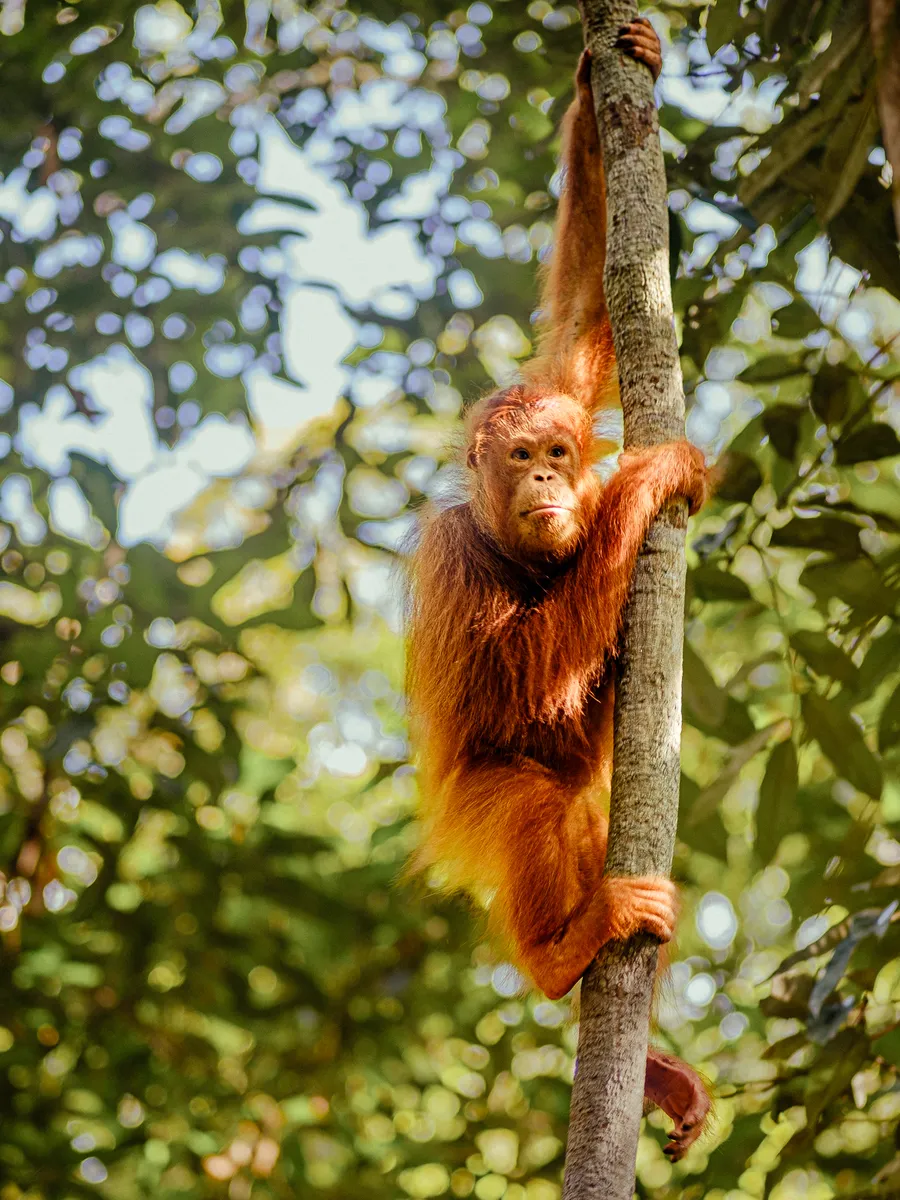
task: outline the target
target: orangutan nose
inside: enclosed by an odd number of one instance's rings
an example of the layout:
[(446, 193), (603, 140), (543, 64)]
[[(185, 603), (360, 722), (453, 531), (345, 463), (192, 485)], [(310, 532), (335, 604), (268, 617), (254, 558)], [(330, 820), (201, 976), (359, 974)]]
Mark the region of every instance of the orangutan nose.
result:
[(534, 482), (548, 482), (553, 480), (554, 475), (550, 472), (541, 474), (537, 473), (533, 476)]

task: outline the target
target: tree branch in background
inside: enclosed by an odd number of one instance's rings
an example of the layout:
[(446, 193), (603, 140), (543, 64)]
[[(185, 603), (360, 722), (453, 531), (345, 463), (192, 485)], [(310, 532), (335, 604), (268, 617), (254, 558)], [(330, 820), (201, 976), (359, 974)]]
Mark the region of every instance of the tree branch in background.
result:
[[(582, 0), (585, 39), (593, 54), (593, 84), (607, 179), (608, 225), (605, 285), (617, 356), (626, 447), (646, 446), (685, 436), (683, 383), (674, 328), (668, 265), (668, 226), (665, 172), (658, 134), (658, 119), (649, 72), (613, 48), (619, 28), (637, 16), (635, 5), (619, 0)], [(637, 566), (626, 624), (616, 702), (614, 768), (607, 872), (612, 875), (668, 875), (671, 869), (678, 808), (686, 508), (679, 503), (655, 522)], [(577, 1072), (573, 1094), (565, 1184), (565, 1200), (632, 1200), (643, 1097), (650, 1008), (658, 946), (648, 935), (605, 947), (583, 980)]]
[(895, 0), (869, 0), (869, 22), (871, 38), (878, 62), (877, 77), (877, 103), (885, 152), (892, 171), (892, 201), (896, 230), (900, 239), (900, 7)]

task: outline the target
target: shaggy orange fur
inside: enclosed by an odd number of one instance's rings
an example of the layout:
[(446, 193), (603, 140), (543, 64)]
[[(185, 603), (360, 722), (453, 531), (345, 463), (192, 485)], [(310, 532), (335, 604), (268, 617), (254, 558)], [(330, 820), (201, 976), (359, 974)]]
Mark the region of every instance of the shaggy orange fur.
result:
[[(560, 205), (556, 248), (544, 280), (544, 326), (537, 357), (524, 370), (522, 382), (484, 398), (468, 414), (466, 459), (472, 482), (467, 502), (427, 514), (413, 564), (409, 667), (411, 727), (419, 752), (424, 840), (417, 865), (440, 864), (449, 885), (464, 889), (489, 908), (491, 923), (511, 944), (517, 963), (549, 997), (562, 997), (578, 980), (603, 943), (644, 930), (667, 942), (673, 932), (677, 894), (670, 880), (603, 877), (608, 825), (601, 803), (608, 795), (612, 760), (613, 661), (635, 561), (654, 516), (675, 497), (687, 497), (694, 511), (706, 496), (706, 471), (701, 453), (684, 441), (621, 456), (619, 469), (604, 486), (595, 470), (594, 414), (617, 401), (616, 370), (603, 286), (606, 212), (602, 162), (586, 53), (576, 75), (577, 94), (564, 123), (566, 184)], [(647, 1096), (677, 1121), (667, 1152), (676, 1159), (697, 1136), (709, 1105), (700, 1080), (686, 1065), (653, 1049), (648, 1060)], [(659, 42), (646, 21), (623, 30), (620, 46), (659, 73)]]

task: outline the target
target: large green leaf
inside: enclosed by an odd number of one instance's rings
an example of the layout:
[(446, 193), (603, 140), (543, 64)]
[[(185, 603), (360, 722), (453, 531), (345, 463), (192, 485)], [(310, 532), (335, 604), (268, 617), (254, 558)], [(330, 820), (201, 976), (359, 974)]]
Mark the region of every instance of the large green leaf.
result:
[(885, 424), (874, 424), (858, 430), (839, 440), (836, 446), (836, 459), (839, 464), (846, 465), (892, 457), (900, 455), (900, 439), (892, 427)]
[(715, 491), (718, 498), (731, 502), (749, 503), (762, 483), (762, 476), (759, 466), (748, 454), (731, 452), (726, 456), (723, 464), (724, 472)]
[(900, 742), (900, 684), (885, 702), (881, 715), (878, 727), (878, 741), (879, 749), (883, 753)]
[(829, 426), (841, 423), (848, 414), (857, 379), (853, 372), (844, 364), (833, 365), (826, 362), (820, 366), (813, 379), (810, 401), (814, 413)]
[(858, 675), (858, 670), (850, 658), (824, 634), (807, 630), (799, 630), (790, 636), (791, 645), (806, 661), (817, 674), (834, 679), (851, 686), (855, 685)]
[(792, 303), (778, 310), (774, 319), (779, 336), (786, 338), (804, 338), (821, 326), (821, 319), (805, 299), (795, 299)]
[(763, 863), (768, 863), (776, 852), (783, 836), (798, 823), (798, 814), (795, 807), (797, 798), (798, 770), (796, 750), (792, 740), (788, 739), (777, 744), (772, 750), (760, 788), (756, 816), (756, 831), (755, 846), (757, 854)]
[(852, 562), (833, 561), (813, 564), (806, 568), (800, 578), (801, 583), (814, 592), (825, 610), (833, 599), (837, 598), (852, 608), (859, 619), (868, 619), (877, 615), (886, 615), (893, 612), (897, 603), (897, 595), (894, 589), (886, 584), (877, 567), (866, 558)]
[(704, 566), (693, 570), (690, 577), (692, 586), (696, 594), (703, 600), (710, 602), (745, 602), (753, 600), (750, 591), (743, 579), (733, 573), (722, 571), (712, 566)]
[(883, 784), (882, 768), (878, 759), (868, 747), (859, 726), (837, 703), (810, 691), (802, 697), (802, 710), (805, 723), (811, 735), (816, 738), (822, 751), (830, 760), (840, 775), (861, 791), (875, 798), (880, 796)]
[(770, 383), (806, 373), (802, 359), (795, 355), (773, 354), (775, 355), (765, 355), (741, 371), (739, 378), (746, 383)]
[(704, 689), (697, 677), (700, 672), (691, 670), (691, 681), (685, 680), (684, 717), (687, 722), (707, 735), (717, 737), (730, 746), (736, 746), (753, 736), (754, 728), (753, 722), (745, 706), (733, 696), (724, 696), (724, 712), (713, 708), (713, 696)]
[(773, 546), (820, 550), (849, 560), (859, 555), (859, 526), (832, 516), (820, 516), (811, 518), (794, 518), (786, 525), (773, 530), (771, 540)]
[(801, 409), (787, 404), (777, 404), (766, 410), (762, 418), (763, 427), (778, 455), (790, 463), (795, 459), (800, 437), (800, 425), (805, 412)]
[(685, 708), (690, 718), (700, 721), (703, 725), (715, 728), (722, 724), (725, 717), (727, 705), (727, 695), (718, 687), (706, 666), (688, 642), (684, 649), (684, 658), (683, 695)]

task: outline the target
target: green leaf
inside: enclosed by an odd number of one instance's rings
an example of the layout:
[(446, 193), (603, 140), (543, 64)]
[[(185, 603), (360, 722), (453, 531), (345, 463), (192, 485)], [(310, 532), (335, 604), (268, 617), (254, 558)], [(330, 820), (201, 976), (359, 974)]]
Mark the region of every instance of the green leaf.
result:
[(845, 559), (851, 559), (859, 556), (859, 527), (840, 518), (828, 516), (819, 516), (812, 518), (794, 518), (786, 525), (773, 531), (770, 544), (777, 547), (801, 548), (807, 550), (821, 550)]
[(716, 683), (706, 666), (691, 645), (686, 642), (684, 649), (684, 663), (683, 696), (686, 712), (706, 726), (718, 727), (725, 718), (727, 698), (725, 693)]
[(806, 1101), (808, 1127), (814, 1128), (819, 1117), (830, 1104), (849, 1089), (853, 1076), (864, 1066), (871, 1049), (870, 1042), (862, 1028), (844, 1029), (828, 1047), (822, 1061), (828, 1065), (816, 1069), (811, 1076)]
[(855, 192), (859, 180), (868, 166), (868, 156), (878, 136), (879, 121), (876, 106), (876, 85), (873, 77), (865, 94), (857, 102), (849, 104), (835, 127), (827, 146), (820, 173), (820, 184), (816, 201), (817, 216), (823, 226), (828, 225), (846, 205)]
[(832, 426), (841, 423), (849, 412), (854, 386), (858, 384), (857, 377), (846, 365), (823, 363), (813, 379), (810, 401), (813, 412), (827, 425)]
[(382, 826), (374, 830), (370, 840), (370, 844), (373, 849), (381, 846), (390, 840), (404, 833), (409, 827), (412, 819), (408, 816), (404, 816), (386, 826)]
[(798, 1051), (809, 1045), (809, 1039), (805, 1030), (790, 1035), (767, 1047), (761, 1056), (765, 1060), (771, 1060), (786, 1061)]
[(876, 423), (859, 430), (836, 442), (836, 460), (841, 466), (893, 457), (900, 455), (900, 439), (892, 427), (883, 423)]
[(796, 355), (765, 355), (742, 370), (738, 377), (744, 383), (768, 383), (775, 382), (791, 377), (804, 374), (806, 370), (802, 360)]
[(870, 284), (885, 289), (896, 297), (900, 297), (900, 257), (895, 253), (885, 253), (885, 246), (895, 244), (897, 236), (890, 205), (883, 205), (883, 189), (878, 179), (864, 174), (851, 200), (830, 223), (829, 232), (833, 252), (845, 261), (870, 274)]
[(80, 453), (71, 452), (71, 477), (76, 480), (89, 503), (93, 512), (111, 536), (115, 537), (117, 530), (117, 513), (116, 492), (121, 485), (118, 479), (109, 468)]
[(878, 728), (878, 742), (879, 750), (883, 753), (890, 748), (900, 742), (900, 684), (886, 701), (881, 716)]
[(763, 428), (777, 454), (786, 461), (793, 462), (795, 458), (800, 436), (800, 424), (805, 412), (798, 407), (782, 404), (778, 404), (766, 410), (762, 416)]
[(742, 522), (741, 514), (737, 514), (722, 524), (718, 530), (707, 532), (691, 543), (692, 548), (701, 560), (705, 561), (713, 555), (724, 546), (730, 537), (740, 529)]
[(782, 973), (801, 963), (828, 953), (833, 957), (833, 952), (843, 943), (849, 941), (855, 944), (864, 938), (874, 935), (881, 937), (893, 913), (893, 909), (870, 908), (857, 911), (829, 928), (820, 937), (783, 959), (777, 969), (777, 973)]
[(889, 614), (894, 611), (897, 601), (897, 594), (886, 586), (877, 567), (864, 558), (851, 563), (835, 561), (814, 564), (806, 569), (800, 577), (800, 583), (815, 593), (824, 610), (834, 598), (841, 600), (855, 610), (855, 617), (860, 620), (879, 615)]
[(752, 600), (752, 596), (745, 582), (739, 576), (720, 570), (713, 566), (701, 566), (692, 571), (690, 577), (695, 594), (702, 600), (709, 602), (723, 601), (728, 602), (738, 602)]
[(742, 24), (739, 0), (718, 0), (706, 10), (706, 40), (710, 55), (715, 55), (718, 50), (735, 39)]
[(763, 479), (759, 466), (748, 454), (732, 452), (727, 454), (723, 465), (725, 472), (715, 492), (716, 497), (731, 503), (749, 503), (762, 483)]
[(873, 640), (859, 669), (856, 690), (861, 697), (869, 697), (887, 677), (895, 671), (900, 660), (900, 629), (894, 628)]
[(777, 744), (772, 750), (759, 791), (759, 800), (756, 812), (756, 830), (755, 849), (761, 861), (766, 864), (773, 858), (783, 837), (796, 823), (796, 802), (798, 782), (798, 767), (796, 750), (792, 740), (786, 740)]
[(809, 997), (813, 984), (812, 978), (803, 974), (791, 976), (787, 975), (778, 975), (773, 979), (769, 995), (760, 1002), (760, 1010), (767, 1016), (792, 1017), (801, 1017), (805, 1015)]
[[(803, 507), (828, 515), (836, 514), (858, 519), (856, 523), (863, 527), (868, 527), (869, 521), (882, 531), (895, 534), (900, 532), (900, 521), (888, 513), (875, 508), (872, 503), (868, 503), (862, 508), (851, 500), (828, 503), (822, 497), (813, 502), (804, 500)], [(873, 486), (867, 483), (864, 488), (867, 499), (875, 491), (882, 491), (882, 485)], [(895, 489), (891, 483), (883, 491), (891, 500), (895, 500)]]
[(691, 817), (694, 807), (701, 795), (701, 789), (697, 783), (682, 772), (679, 805), (679, 837), (691, 850), (695, 850), (726, 863), (728, 839), (720, 814), (716, 811), (706, 814), (700, 821), (692, 821)]
[(856, 722), (834, 702), (810, 691), (801, 698), (803, 718), (809, 731), (841, 776), (859, 790), (875, 798), (880, 796), (883, 784), (882, 765), (866, 744), (862, 732)]
[(822, 321), (806, 300), (796, 299), (790, 304), (775, 313), (773, 322), (779, 337), (797, 339), (805, 337), (820, 327)]
[(794, 22), (797, 18), (792, 0), (770, 0), (765, 9), (764, 26), (764, 33), (767, 41), (773, 45), (782, 45), (790, 35)]
[(848, 684), (855, 684), (858, 674), (858, 669), (849, 657), (823, 633), (809, 630), (800, 630), (791, 635), (790, 641), (791, 645), (818, 675)]
[(738, 746), (754, 736), (755, 726), (745, 706), (733, 696), (725, 694), (724, 712), (720, 715), (714, 713), (714, 719), (708, 720), (702, 708), (695, 708), (696, 696), (686, 697), (684, 703), (684, 718), (686, 722), (706, 735), (717, 738), (730, 746)]
[(239, 625), (241, 629), (249, 629), (269, 625), (276, 625), (281, 628), (299, 631), (304, 631), (320, 627), (323, 621), (313, 612), (312, 603), (316, 586), (316, 571), (311, 567), (301, 573), (293, 586), (291, 600), (285, 608), (272, 608), (255, 615)]
[(707, 820), (713, 813), (717, 812), (722, 801), (740, 777), (742, 771), (750, 761), (768, 745), (774, 735), (783, 728), (785, 722), (777, 721), (761, 729), (754, 729), (752, 722), (748, 723), (749, 735), (736, 744), (732, 742), (732, 748), (725, 763), (719, 770), (714, 781), (703, 790), (693, 803), (688, 824), (695, 825)]

